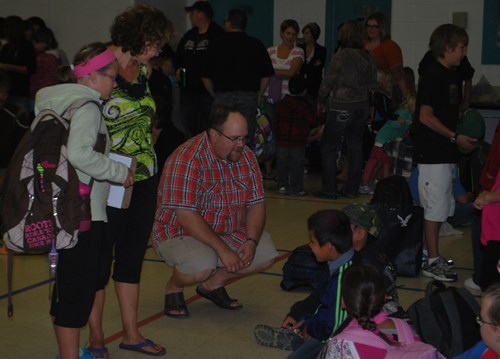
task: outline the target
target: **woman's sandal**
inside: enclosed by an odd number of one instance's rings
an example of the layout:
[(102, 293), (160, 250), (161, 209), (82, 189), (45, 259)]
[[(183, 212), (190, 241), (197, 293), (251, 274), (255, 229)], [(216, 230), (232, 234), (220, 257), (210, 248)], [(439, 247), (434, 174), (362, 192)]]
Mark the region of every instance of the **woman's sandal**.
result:
[[(225, 309), (233, 310), (237, 309), (241, 309), (243, 305), (241, 304), (235, 299), (230, 298), (224, 286), (218, 288), (211, 291), (206, 291), (201, 285), (196, 288), (197, 294), (204, 298), (209, 300), (218, 306)], [(234, 303), (238, 303), (239, 305), (234, 305)]]
[(175, 318), (185, 318), (189, 317), (189, 314), (186, 303), (184, 299), (183, 292), (176, 292), (170, 293), (165, 295), (164, 315)]

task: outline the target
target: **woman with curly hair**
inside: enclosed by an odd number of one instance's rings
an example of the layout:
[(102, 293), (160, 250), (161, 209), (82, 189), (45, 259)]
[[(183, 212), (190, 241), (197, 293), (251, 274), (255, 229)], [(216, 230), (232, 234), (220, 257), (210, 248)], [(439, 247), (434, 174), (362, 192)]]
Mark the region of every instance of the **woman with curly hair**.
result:
[(173, 34), (172, 24), (161, 11), (150, 6), (141, 5), (128, 8), (115, 18), (110, 30), (112, 40), (109, 49), (117, 58), (119, 69), (115, 87), (103, 111), (111, 142), (111, 151), (117, 153), (135, 157), (137, 161), (135, 176), (135, 182), (129, 207), (125, 210), (107, 206), (109, 230), (106, 244), (108, 257), (100, 267), (101, 281), (89, 322), (89, 351), (98, 357), (107, 358), (107, 350), (104, 346), (104, 335), (102, 327), (102, 317), (105, 297), (104, 288), (110, 277), (114, 251), (113, 278), (122, 316), (123, 336), (120, 348), (157, 356), (166, 354), (166, 350), (152, 341), (144, 338), (138, 330), (137, 321), (139, 286), (142, 264), (154, 218), (156, 203), (157, 177), (157, 164), (150, 127), (156, 111), (156, 107), (148, 85), (148, 78), (152, 69), (147, 62), (153, 57), (158, 56), (160, 50)]

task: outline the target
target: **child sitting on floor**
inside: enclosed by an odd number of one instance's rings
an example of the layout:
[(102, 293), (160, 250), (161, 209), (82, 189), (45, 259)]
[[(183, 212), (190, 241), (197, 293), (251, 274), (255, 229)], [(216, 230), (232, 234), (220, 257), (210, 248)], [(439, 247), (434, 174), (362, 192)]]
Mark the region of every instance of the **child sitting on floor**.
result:
[[(383, 276), (378, 269), (368, 264), (358, 264), (350, 267), (344, 274), (341, 287), (343, 307), (347, 310), (351, 318), (349, 325), (339, 334), (329, 340), (319, 358), (326, 359), (384, 359), (389, 352), (395, 350), (401, 350), (398, 354), (391, 357), (421, 357), (417, 354), (425, 352), (433, 352), (435, 358), (443, 358), (431, 345), (420, 343), (414, 336), (412, 330), (404, 319), (388, 318), (386, 313), (382, 311), (385, 300), (385, 285)], [(412, 350), (407, 346), (413, 343)]]
[(295, 350), (288, 358), (293, 359), (316, 358), (323, 346), (323, 341), (329, 338), (333, 333), (347, 317), (347, 313), (342, 307), (340, 299), (340, 285), (343, 273), (353, 262), (354, 252), (352, 245), (352, 233), (349, 219), (347, 215), (337, 210), (331, 209), (316, 212), (308, 219), (309, 245), (317, 260), (323, 262), (327, 261), (330, 269), (330, 277), (323, 282), (318, 284), (317, 288), (307, 298), (294, 304), (283, 321), (280, 328), (276, 328), (266, 325), (260, 324), (255, 327), (254, 334), (258, 343), (265, 346), (276, 347), (286, 350)]

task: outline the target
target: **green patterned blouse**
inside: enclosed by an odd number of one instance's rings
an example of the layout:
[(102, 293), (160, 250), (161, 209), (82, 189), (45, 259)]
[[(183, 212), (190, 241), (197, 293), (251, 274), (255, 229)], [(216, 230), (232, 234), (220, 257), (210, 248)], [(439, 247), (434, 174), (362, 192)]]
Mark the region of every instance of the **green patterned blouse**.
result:
[(135, 81), (129, 82), (120, 76), (116, 77), (117, 87), (113, 89), (111, 97), (105, 104), (103, 112), (106, 124), (108, 129), (111, 142), (111, 151), (114, 152), (135, 156), (137, 160), (137, 166), (135, 176), (136, 181), (144, 180), (156, 174), (157, 170), (156, 157), (151, 133), (150, 126), (155, 114), (156, 106), (149, 88), (147, 74), (147, 66), (139, 64), (139, 75)]

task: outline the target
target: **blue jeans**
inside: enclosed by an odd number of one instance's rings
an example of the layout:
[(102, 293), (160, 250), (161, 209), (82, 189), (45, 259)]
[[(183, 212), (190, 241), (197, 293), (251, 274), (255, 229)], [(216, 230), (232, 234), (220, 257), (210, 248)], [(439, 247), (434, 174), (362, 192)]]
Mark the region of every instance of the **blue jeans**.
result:
[(299, 336), (295, 336), (292, 340), (291, 346), (293, 351), (286, 359), (316, 359), (323, 348), (324, 344), (320, 341), (314, 338), (311, 338), (305, 341), (302, 340)]
[(455, 202), (455, 211), (453, 217), (448, 217), (447, 222), (451, 224), (453, 227), (457, 227), (464, 226), (471, 224), (473, 217), (474, 208), (473, 203), (467, 203)]
[(256, 122), (258, 102), (257, 92), (247, 91), (233, 91), (229, 92), (216, 92), (213, 105), (236, 106), (247, 120), (248, 128), (248, 145), (253, 148), (253, 142), (256, 126)]
[(305, 147), (285, 147), (277, 146), (277, 153), (276, 163), (277, 167), (277, 188), (286, 187), (290, 193), (297, 193), (304, 190), (303, 182), (305, 157)]
[(337, 173), (336, 152), (342, 136), (345, 135), (347, 147), (349, 165), (348, 172), (348, 179), (344, 185), (343, 192), (348, 195), (357, 195), (358, 190), (362, 175), (363, 161), (363, 135), (368, 117), (368, 109), (352, 111), (331, 111), (328, 113), (321, 142), (321, 149), (323, 176), (322, 187), (322, 192), (332, 195), (337, 194), (337, 182), (336, 177)]

